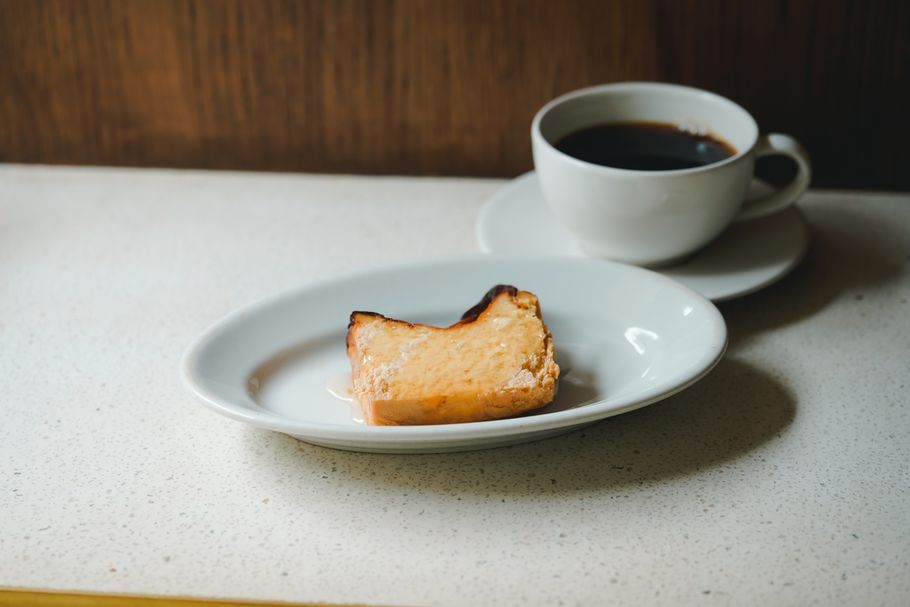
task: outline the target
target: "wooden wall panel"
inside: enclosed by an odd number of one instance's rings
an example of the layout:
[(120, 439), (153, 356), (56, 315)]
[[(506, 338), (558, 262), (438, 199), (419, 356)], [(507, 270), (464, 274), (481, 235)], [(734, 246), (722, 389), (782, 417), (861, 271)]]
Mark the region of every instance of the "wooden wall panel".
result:
[(527, 128), (537, 107), (557, 94), (588, 84), (634, 79), (663, 80), (698, 85), (732, 97), (754, 112), (763, 129), (790, 132), (805, 142), (816, 162), (816, 186), (910, 189), (907, 147), (910, 136), (910, 3), (899, 0), (795, 0), (791, 1), (673, 0), (552, 1), (525, 0), (0, 0), (0, 161), (415, 174), (514, 175), (531, 167)]

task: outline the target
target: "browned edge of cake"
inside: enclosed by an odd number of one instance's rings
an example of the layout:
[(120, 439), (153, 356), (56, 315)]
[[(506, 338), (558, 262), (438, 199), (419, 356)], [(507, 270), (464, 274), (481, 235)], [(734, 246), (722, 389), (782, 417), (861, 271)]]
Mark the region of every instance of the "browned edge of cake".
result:
[(351, 330), (354, 326), (358, 315), (375, 317), (387, 321), (414, 327), (419, 326), (443, 330), (447, 330), (462, 326), (476, 321), (481, 315), (493, 302), (501, 294), (506, 293), (515, 298), (519, 291), (515, 286), (500, 284), (487, 291), (480, 301), (465, 312), (458, 321), (446, 327), (439, 327), (422, 323), (414, 323), (388, 317), (378, 313), (369, 311), (353, 311), (350, 315), (346, 335), (346, 346), (349, 351), (352, 346), (351, 341)]

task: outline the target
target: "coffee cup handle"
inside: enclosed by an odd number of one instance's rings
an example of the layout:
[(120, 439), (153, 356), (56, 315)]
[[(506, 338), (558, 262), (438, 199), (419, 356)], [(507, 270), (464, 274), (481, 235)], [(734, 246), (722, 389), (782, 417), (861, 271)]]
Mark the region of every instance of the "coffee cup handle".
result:
[(766, 196), (753, 201), (744, 206), (733, 220), (738, 222), (766, 216), (780, 211), (795, 203), (808, 187), (811, 179), (811, 164), (808, 154), (797, 140), (787, 135), (778, 133), (772, 133), (762, 136), (757, 142), (755, 152), (757, 158), (773, 155), (782, 155), (790, 157), (796, 162), (798, 170), (796, 175), (791, 182), (782, 188)]

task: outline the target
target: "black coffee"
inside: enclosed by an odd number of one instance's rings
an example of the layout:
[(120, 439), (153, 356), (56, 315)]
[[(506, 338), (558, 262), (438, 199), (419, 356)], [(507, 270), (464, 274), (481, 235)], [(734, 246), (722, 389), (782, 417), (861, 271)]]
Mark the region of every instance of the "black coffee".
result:
[(646, 171), (678, 170), (698, 167), (722, 161), (736, 154), (736, 150), (729, 143), (709, 135), (694, 134), (681, 129), (674, 124), (658, 122), (623, 122), (597, 125), (576, 131), (561, 138), (554, 146), (562, 152), (584, 161), (609, 167)]

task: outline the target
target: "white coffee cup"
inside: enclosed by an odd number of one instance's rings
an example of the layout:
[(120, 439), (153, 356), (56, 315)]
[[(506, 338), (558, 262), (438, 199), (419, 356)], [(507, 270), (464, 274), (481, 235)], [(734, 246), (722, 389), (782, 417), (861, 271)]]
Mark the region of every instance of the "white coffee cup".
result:
[[(754, 118), (739, 105), (718, 95), (690, 87), (659, 83), (632, 82), (596, 86), (571, 92), (548, 102), (535, 116), (531, 129), (534, 164), (545, 200), (561, 223), (569, 229), (587, 254), (638, 265), (666, 265), (687, 256), (717, 237), (731, 222), (752, 219), (779, 212), (795, 202), (809, 185), (811, 174), (810, 159), (800, 143), (786, 134), (760, 135)], [(733, 156), (712, 164), (687, 169), (656, 171), (621, 169), (590, 163), (561, 152), (554, 145), (563, 137), (584, 128), (602, 124), (640, 121), (670, 123), (720, 138), (737, 150)], [(791, 183), (763, 198), (743, 205), (753, 174), (755, 158), (769, 155), (789, 155), (799, 168)]]

